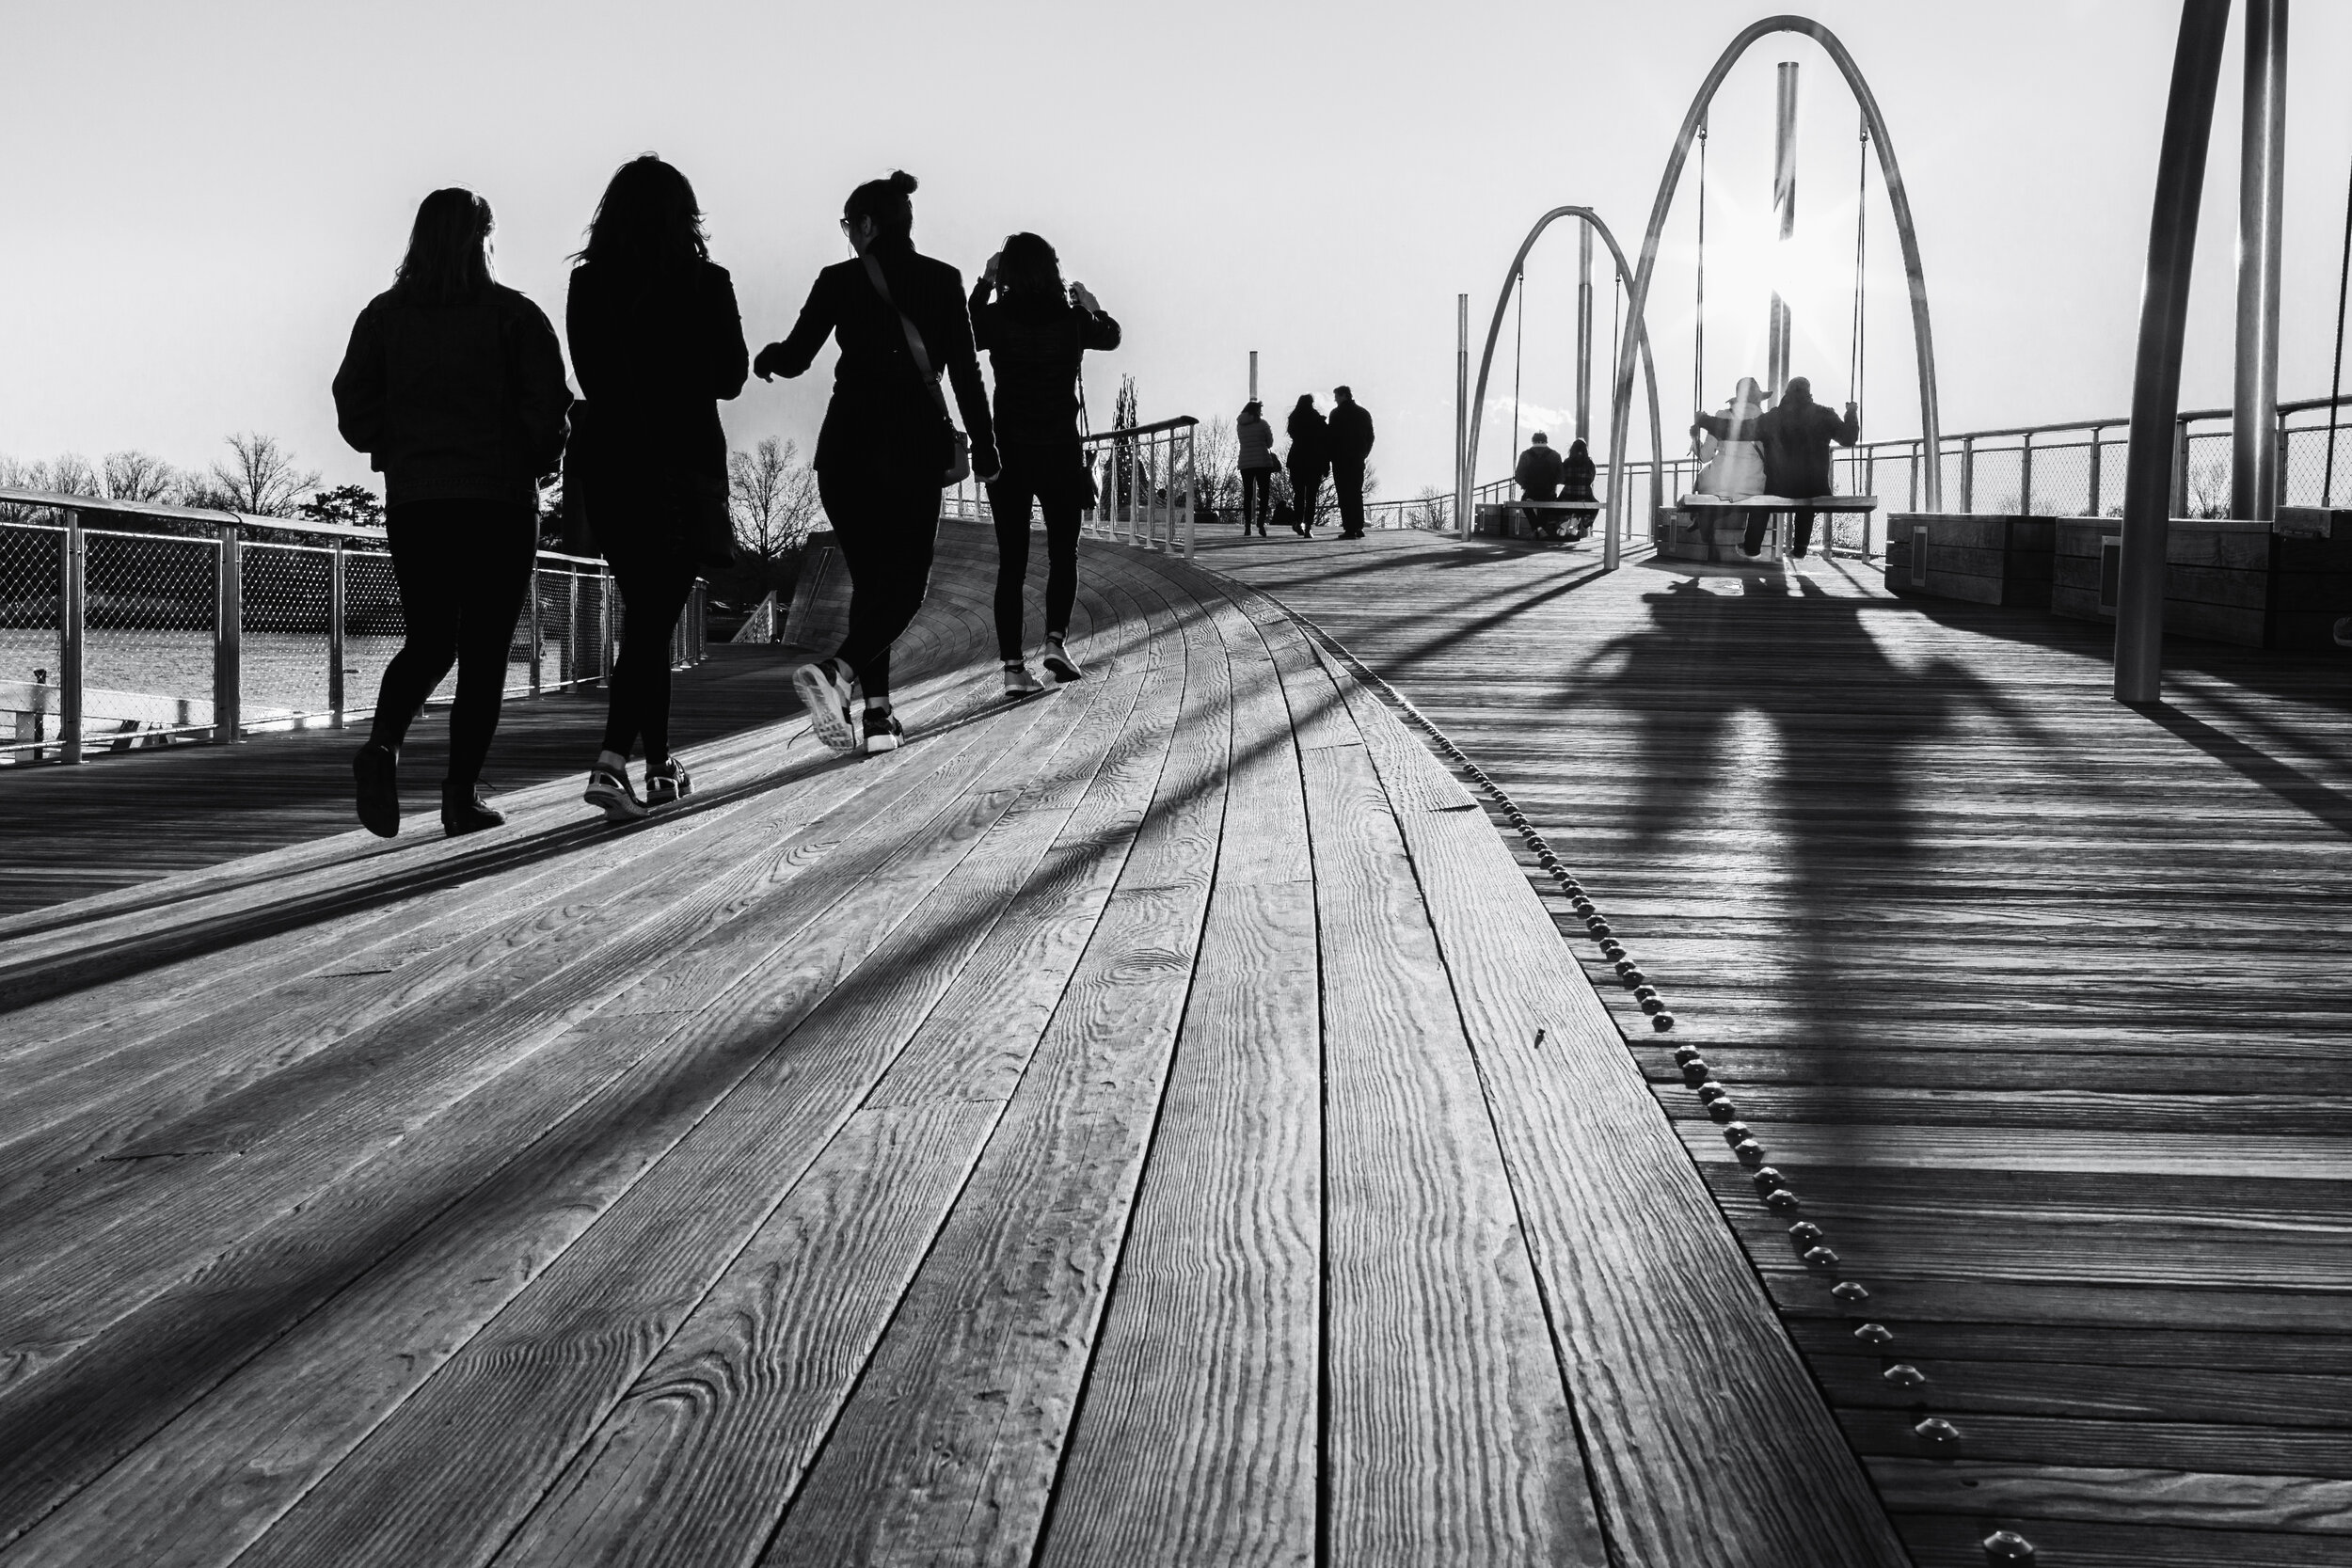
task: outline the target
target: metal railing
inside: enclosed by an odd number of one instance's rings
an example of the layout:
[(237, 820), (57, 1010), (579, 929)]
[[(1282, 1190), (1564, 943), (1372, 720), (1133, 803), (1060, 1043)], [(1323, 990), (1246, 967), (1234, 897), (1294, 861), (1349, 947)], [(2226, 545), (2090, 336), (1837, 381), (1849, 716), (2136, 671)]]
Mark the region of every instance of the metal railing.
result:
[[(124, 751), (186, 740), (230, 742), (255, 732), (343, 725), (369, 716), (383, 670), (404, 641), (405, 627), (385, 531), (0, 487), (0, 763), (80, 762), (97, 750)], [(506, 695), (525, 696), (596, 684), (612, 671), (626, 607), (603, 562), (541, 549), (510, 647)], [(703, 658), (707, 584), (698, 581), (674, 634), (673, 663), (690, 665)], [(454, 671), (429, 701), (447, 702), (453, 691)]]
[[(1152, 424), (1120, 428), (1081, 437), (1082, 461), (1096, 491), (1095, 500), (1081, 512), (1082, 531), (1109, 541), (1191, 557), (1194, 551), (1197, 515), (1194, 417), (1182, 416)], [(944, 517), (977, 522), (993, 521), (985, 486), (973, 477), (949, 487), (943, 499)]]

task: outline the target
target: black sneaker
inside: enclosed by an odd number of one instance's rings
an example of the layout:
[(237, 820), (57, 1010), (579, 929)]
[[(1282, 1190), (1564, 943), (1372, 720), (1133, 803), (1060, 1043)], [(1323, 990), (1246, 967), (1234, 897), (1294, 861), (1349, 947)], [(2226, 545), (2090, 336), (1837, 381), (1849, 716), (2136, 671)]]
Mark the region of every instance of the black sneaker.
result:
[(442, 793), (441, 820), (447, 836), (455, 837), (503, 825), (507, 818), (485, 800), (481, 784), (477, 784), (454, 790), (445, 783)]
[(353, 767), (357, 787), (357, 808), (359, 820), (373, 834), (388, 838), (398, 835), (401, 814), (397, 784), (397, 753), (390, 748), (373, 741), (362, 746), (354, 756)]
[(865, 754), (873, 755), (895, 751), (903, 744), (904, 727), (890, 710), (878, 711), (869, 707), (862, 714), (862, 749)]
[(691, 777), (678, 761), (673, 757), (658, 767), (649, 764), (646, 769), (645, 804), (649, 810), (674, 804), (693, 793)]
[(1083, 678), (1083, 670), (1069, 653), (1059, 638), (1048, 639), (1040, 661), (1047, 673), (1057, 685), (1073, 683)]
[(852, 675), (835, 660), (830, 659), (802, 666), (794, 673), (794, 686), (810, 716), (814, 733), (821, 743), (837, 752), (853, 752), (859, 746), (850, 708), (853, 687)]
[[(609, 822), (625, 822), (642, 819), (648, 814), (648, 806), (638, 799), (631, 786), (625, 768), (616, 769), (600, 765), (592, 768), (582, 798), (584, 802), (599, 808)], [(648, 793), (652, 792), (653, 777), (649, 769)]]

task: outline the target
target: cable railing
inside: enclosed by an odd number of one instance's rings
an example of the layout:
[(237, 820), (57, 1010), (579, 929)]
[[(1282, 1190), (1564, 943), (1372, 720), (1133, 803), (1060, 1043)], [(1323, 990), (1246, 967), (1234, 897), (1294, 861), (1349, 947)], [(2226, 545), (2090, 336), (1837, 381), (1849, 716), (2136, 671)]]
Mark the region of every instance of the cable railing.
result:
[[(1118, 428), (1081, 437), (1082, 466), (1094, 495), (1080, 515), (1082, 532), (1113, 542), (1190, 557), (1194, 552), (1198, 506), (1194, 416), (1182, 416), (1150, 424)], [(972, 522), (993, 522), (993, 511), (984, 485), (975, 476), (948, 488), (943, 499), (943, 517)], [(1032, 528), (1042, 523), (1033, 512)]]
[[(405, 625), (384, 530), (0, 487), (0, 764), (78, 763), (92, 754), (194, 741), (230, 742), (255, 732), (343, 725), (370, 716), (383, 670), (404, 641)], [(540, 549), (509, 653), (506, 695), (519, 697), (594, 685), (610, 675), (626, 609), (602, 561)], [(700, 662), (707, 626), (707, 584), (698, 581), (673, 636), (674, 665)], [(453, 692), (454, 671), (430, 701), (446, 703)]]

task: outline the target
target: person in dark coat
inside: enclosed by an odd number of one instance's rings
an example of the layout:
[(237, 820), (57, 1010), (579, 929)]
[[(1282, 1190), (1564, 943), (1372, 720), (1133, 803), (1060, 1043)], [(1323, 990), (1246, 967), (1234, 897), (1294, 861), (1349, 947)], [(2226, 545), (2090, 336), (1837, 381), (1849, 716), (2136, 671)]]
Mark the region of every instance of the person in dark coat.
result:
[(1375, 440), (1372, 417), (1354, 398), (1350, 387), (1334, 387), (1335, 405), (1326, 424), (1332, 476), (1343, 525), (1341, 538), (1360, 539), (1364, 532), (1363, 487), (1366, 465)]
[[(1757, 419), (1756, 425), (1768, 494), (1800, 500), (1833, 493), (1831, 443), (1851, 447), (1858, 441), (1859, 428), (1857, 406), (1849, 401), (1840, 418), (1813, 401), (1808, 378), (1801, 376), (1790, 379), (1779, 403)], [(1803, 558), (1808, 550), (1816, 515), (1809, 507), (1797, 510), (1790, 555)], [(1761, 550), (1768, 514), (1752, 513), (1743, 542), (1743, 552), (1753, 557)]]
[[(1561, 481), (1560, 499), (1566, 501), (1592, 502), (1597, 499), (1594, 489), (1597, 468), (1584, 439), (1580, 437), (1572, 440), (1564, 461)], [(1574, 528), (1574, 538), (1581, 539), (1588, 535), (1593, 526), (1593, 518), (1587, 515), (1577, 518)]]
[(1270, 424), (1263, 419), (1261, 403), (1253, 398), (1243, 406), (1234, 427), (1238, 451), (1237, 468), (1241, 491), (1242, 527), (1247, 537), (1254, 521), (1258, 534), (1263, 538), (1273, 508), (1273, 477), (1281, 466), (1274, 451), (1274, 436)]
[(493, 279), (487, 251), (494, 220), (488, 202), (467, 189), (433, 191), (421, 205), (393, 287), (369, 303), (358, 317), (332, 387), (342, 436), (385, 475), (388, 538), (405, 621), (404, 643), (384, 673), (369, 739), (354, 757), (358, 816), (369, 831), (389, 838), (400, 829), (397, 758), (412, 719), (454, 662), (459, 679), (450, 719), (450, 761), (441, 794), (441, 823), (452, 837), (499, 825), (505, 819), (483, 799), (480, 775), (499, 721), (510, 644), (536, 558), (538, 481), (559, 467), (571, 399), (554, 330), (535, 304)]
[[(1557, 499), (1564, 466), (1561, 453), (1549, 445), (1547, 433), (1538, 430), (1531, 436), (1531, 445), (1520, 453), (1515, 465), (1513, 477), (1524, 501), (1549, 502)], [(1527, 512), (1531, 529), (1553, 531), (1549, 515), (1530, 508)]]
[[(679, 171), (649, 153), (622, 166), (605, 190), (570, 278), (565, 326), (584, 401), (572, 473), (598, 547), (610, 563), (625, 607), (622, 645), (611, 674), (606, 732), (582, 799), (614, 820), (629, 820), (691, 793), (691, 779), (668, 749), (671, 642), (678, 617), (702, 570), (725, 564), (730, 553), (725, 441), (715, 403), (738, 396), (748, 374), (748, 356), (730, 276), (710, 260), (692, 187)], [(644, 801), (631, 790), (628, 758), (642, 736), (646, 762)]]
[(1114, 350), (1120, 343), (1120, 328), (1082, 283), (1063, 284), (1055, 250), (1041, 236), (1025, 232), (1009, 236), (973, 290), (969, 303), (975, 343), (989, 354), (994, 375), (993, 417), (1003, 469), (988, 490), (1000, 555), (993, 610), (1006, 693), (1021, 697), (1042, 689), (1025, 664), (1022, 625), (1033, 500), (1046, 526), (1048, 559), (1042, 667), (1057, 685), (1080, 679), (1082, 671), (1065, 642), (1075, 597), (1078, 541), (1088, 463), (1080, 443), (1076, 389), (1083, 352)]
[(1295, 517), (1294, 530), (1303, 537), (1311, 537), (1318, 509), (1321, 487), (1331, 467), (1327, 420), (1316, 408), (1312, 394), (1301, 394), (1288, 419), (1286, 432), (1291, 441), (1286, 457)]
[[(923, 604), (933, 557), (943, 488), (955, 455), (955, 436), (937, 381), (946, 372), (971, 442), (970, 467), (984, 483), (999, 475), (993, 426), (974, 347), (964, 291), (956, 268), (915, 252), (912, 239), (914, 176), (899, 171), (854, 188), (845, 205), (841, 225), (857, 255), (820, 272), (789, 336), (760, 350), (753, 368), (762, 378), (803, 374), (829, 336), (839, 343), (834, 388), (814, 458), (821, 501), (852, 580), (848, 633), (833, 657), (797, 670), (794, 680), (819, 738), (836, 751), (880, 752), (897, 749), (904, 730), (889, 706), (890, 651)], [(862, 729), (851, 721), (850, 700), (860, 690), (865, 700)], [(930, 374), (920, 370), (906, 324), (919, 339)]]

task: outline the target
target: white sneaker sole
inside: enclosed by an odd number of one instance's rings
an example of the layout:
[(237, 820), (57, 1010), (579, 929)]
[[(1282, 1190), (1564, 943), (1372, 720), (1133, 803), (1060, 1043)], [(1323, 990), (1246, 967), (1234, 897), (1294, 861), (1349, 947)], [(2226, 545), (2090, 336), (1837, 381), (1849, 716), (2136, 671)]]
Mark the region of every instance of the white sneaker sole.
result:
[(866, 736), (862, 745), (866, 755), (875, 755), (896, 751), (901, 747), (904, 738), (900, 736), (885, 734)]
[(640, 820), (648, 816), (649, 808), (644, 803), (631, 797), (608, 790), (592, 787), (583, 793), (582, 802), (600, 808), (609, 822), (623, 822)]
[(794, 687), (810, 716), (813, 731), (822, 744), (836, 752), (847, 752), (858, 750), (858, 738), (846, 703), (819, 665), (803, 665), (794, 674)]

